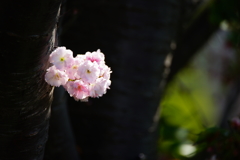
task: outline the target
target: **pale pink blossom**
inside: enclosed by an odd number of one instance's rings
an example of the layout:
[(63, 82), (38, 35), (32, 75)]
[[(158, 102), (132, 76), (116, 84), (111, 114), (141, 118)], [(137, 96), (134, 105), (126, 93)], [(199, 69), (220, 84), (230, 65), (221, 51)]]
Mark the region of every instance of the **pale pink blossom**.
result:
[(98, 78), (95, 83), (91, 84), (90, 83), (90, 88), (89, 93), (90, 97), (101, 97), (104, 93), (105, 95), (107, 88), (108, 90), (111, 83), (111, 81), (109, 80), (107, 80), (103, 78)]
[(98, 50), (91, 53), (92, 52), (86, 52), (85, 56), (86, 54), (86, 59), (91, 61), (92, 62), (97, 62), (98, 64), (103, 63), (105, 63), (104, 58), (105, 60), (105, 56), (104, 55), (100, 50), (99, 48)]
[(62, 85), (66, 89), (70, 96), (74, 98), (77, 102), (78, 100), (86, 102), (89, 97), (100, 97), (104, 94), (111, 84), (110, 78), (110, 74), (112, 73), (111, 69), (106, 65), (104, 60), (105, 58), (103, 53), (99, 50), (92, 52), (88, 52), (84, 55), (78, 55), (74, 58), (71, 50), (68, 50), (64, 47), (59, 47), (54, 51), (50, 55), (49, 61), (54, 65), (48, 69), (45, 77), (45, 81), (49, 84), (53, 86), (58, 86)]
[(104, 64), (100, 64), (99, 66), (100, 72), (100, 76), (104, 78), (105, 79), (110, 79), (110, 75), (112, 72), (110, 68), (106, 65)]
[(111, 80), (106, 80), (105, 86), (108, 90), (109, 88), (110, 90)]
[(81, 63), (85, 61), (86, 59), (86, 55), (80, 54), (78, 54), (75, 58), (78, 63)]
[(65, 85), (68, 80), (68, 77), (66, 73), (55, 68), (57, 67), (53, 66), (49, 68), (48, 68), (46, 73), (45, 76), (45, 81), (52, 86), (60, 87), (58, 86), (62, 85)]
[(73, 59), (73, 55), (72, 51), (67, 49), (64, 47), (59, 47), (51, 53), (49, 59), (50, 63), (54, 64), (57, 69), (61, 70), (65, 70), (65, 68), (70, 66), (73, 62), (74, 61)]
[(73, 65), (67, 68), (66, 67), (66, 72), (69, 78), (69, 79), (74, 80), (79, 78), (78, 73), (77, 75), (78, 65), (77, 64), (73, 64)]
[(86, 82), (88, 83), (92, 83), (96, 81), (96, 80), (99, 76), (100, 75), (100, 71), (96, 62), (85, 61), (82, 65), (79, 66), (78, 71), (79, 72), (77, 72), (81, 79)]
[(74, 58), (73, 63), (72, 61), (71, 65), (66, 68), (66, 72), (67, 74), (71, 80), (80, 79), (80, 77), (77, 73), (79, 66), (83, 63), (83, 59), (81, 59), (78, 57), (79, 58)]
[(89, 96), (89, 89), (88, 85), (83, 82), (84, 81), (78, 80), (74, 80), (76, 81), (68, 81), (66, 85), (64, 87), (70, 95), (70, 96), (75, 98), (75, 100), (78, 99), (78, 100), (85, 99)]

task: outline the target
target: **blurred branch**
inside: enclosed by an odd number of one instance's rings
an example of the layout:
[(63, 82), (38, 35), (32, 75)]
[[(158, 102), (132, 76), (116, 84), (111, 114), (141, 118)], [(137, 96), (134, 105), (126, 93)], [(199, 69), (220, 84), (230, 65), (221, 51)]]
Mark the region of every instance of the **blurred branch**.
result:
[(193, 17), (192, 23), (191, 21), (189, 25), (182, 37), (180, 37), (177, 43), (177, 48), (173, 52), (174, 54), (170, 68), (170, 72), (167, 78), (167, 82), (171, 81), (178, 72), (179, 71), (187, 64), (196, 52), (197, 50), (205, 44), (207, 39), (218, 29), (219, 23), (215, 23), (215, 24), (211, 23), (209, 16), (210, 14), (210, 8), (212, 7), (214, 0), (210, 0), (198, 9), (196, 13)]
[(224, 112), (223, 110), (222, 114), (223, 112), (220, 124), (221, 127), (227, 127), (228, 125), (228, 121), (230, 117), (228, 116), (233, 112), (234, 108), (236, 111), (236, 103), (240, 94), (240, 79), (238, 79), (232, 87), (227, 97), (226, 103), (224, 107)]

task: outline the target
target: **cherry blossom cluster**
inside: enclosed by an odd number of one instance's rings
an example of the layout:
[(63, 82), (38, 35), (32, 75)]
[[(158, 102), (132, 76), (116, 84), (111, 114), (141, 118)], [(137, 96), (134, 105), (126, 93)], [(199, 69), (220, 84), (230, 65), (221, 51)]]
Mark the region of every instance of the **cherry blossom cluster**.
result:
[(52, 86), (58, 87), (62, 85), (70, 95), (72, 97), (76, 100), (87, 101), (89, 97), (100, 97), (105, 94), (111, 83), (110, 78), (111, 71), (109, 67), (105, 63), (105, 57), (103, 53), (99, 50), (92, 52), (86, 52), (85, 55), (78, 55), (75, 57), (73, 57), (73, 52), (65, 47), (59, 47), (50, 54), (49, 60), (53, 65), (47, 69), (45, 76), (45, 81)]

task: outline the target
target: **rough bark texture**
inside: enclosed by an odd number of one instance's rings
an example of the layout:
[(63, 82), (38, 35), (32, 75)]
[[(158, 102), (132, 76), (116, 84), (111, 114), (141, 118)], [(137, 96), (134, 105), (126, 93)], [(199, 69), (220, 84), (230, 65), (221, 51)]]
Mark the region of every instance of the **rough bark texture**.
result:
[(59, 88), (55, 88), (54, 93), (54, 99), (53, 99), (50, 122), (49, 132), (49, 136), (48, 140), (46, 144), (46, 148), (45, 153), (44, 160), (79, 160), (79, 157), (76, 149), (75, 140), (72, 131), (68, 114), (67, 103), (66, 99), (67, 97), (65, 89), (62, 87), (57, 87)]
[[(179, 17), (181, 0), (150, 0), (98, 1), (92, 0), (90, 1), (68, 1), (69, 3), (65, 14), (70, 16), (66, 18), (65, 25), (69, 30), (64, 32), (62, 39), (62, 44), (72, 49), (75, 53), (80, 54), (100, 48), (106, 56), (106, 62), (113, 70), (111, 88), (106, 95), (98, 99), (92, 99), (84, 105), (79, 102), (70, 101), (70, 111), (77, 141), (81, 149), (81, 154), (84, 160), (90, 160), (94, 159), (103, 160), (123, 160), (145, 159), (145, 157), (150, 160), (156, 159), (157, 141), (157, 125), (159, 113), (157, 111), (160, 99), (160, 82), (164, 68), (163, 64), (166, 54), (170, 52), (170, 43), (175, 38)], [(69, 26), (75, 18), (76, 24)]]
[[(53, 98), (53, 102), (51, 106), (51, 114), (49, 132), (49, 137), (47, 142), (45, 151), (44, 160), (79, 160), (79, 156), (78, 155), (74, 136), (70, 122), (68, 113), (67, 100), (68, 95), (63, 87), (57, 87), (54, 89)], [(61, 36), (62, 28), (62, 18), (60, 18), (58, 24), (58, 35)], [(62, 1), (61, 11), (61, 15), (65, 13), (65, 8), (66, 0)], [(60, 44), (61, 42), (58, 37), (57, 41), (56, 46)]]
[(59, 0), (48, 0), (34, 1), (28, 0), (22, 1), (14, 0), (0, 1), (0, 42), (1, 57), (0, 60), (0, 142), (0, 159), (3, 160), (7, 159), (40, 160), (43, 158), (45, 143), (47, 139), (48, 125), (48, 121), (50, 113), (50, 107), (52, 99), (52, 93), (53, 89), (45, 82), (44, 77), (45, 71), (48, 66), (48, 54), (53, 50), (55, 38), (55, 29), (58, 17), (57, 16), (61, 1)]

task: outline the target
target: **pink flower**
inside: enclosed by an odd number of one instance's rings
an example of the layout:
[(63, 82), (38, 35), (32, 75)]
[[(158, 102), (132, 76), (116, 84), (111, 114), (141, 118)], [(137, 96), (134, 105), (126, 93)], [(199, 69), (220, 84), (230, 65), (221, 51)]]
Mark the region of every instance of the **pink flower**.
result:
[(85, 61), (86, 59), (86, 55), (79, 54), (74, 58), (80, 63), (81, 63)]
[(107, 88), (108, 90), (111, 83), (111, 81), (109, 80), (107, 80), (103, 78), (98, 78), (95, 83), (91, 84), (90, 85), (90, 91), (89, 93), (90, 97), (101, 97), (104, 93), (105, 95)]
[(112, 72), (110, 68), (106, 65), (104, 64), (100, 64), (99, 66), (100, 72), (100, 76), (103, 77), (103, 78), (108, 80), (109, 78), (110, 80), (110, 75)]
[(86, 85), (83, 81), (79, 80), (75, 80), (77, 81), (68, 81), (66, 85), (64, 86), (66, 90), (67, 90), (70, 95), (71, 96), (75, 98), (75, 100), (77, 100), (86, 99), (89, 95), (89, 90), (88, 85)]
[(68, 68), (66, 68), (66, 72), (69, 78), (69, 79), (74, 80), (79, 78), (78, 73), (77, 75), (78, 65), (76, 64), (74, 64)]
[(71, 50), (68, 50), (64, 47), (59, 47), (51, 53), (49, 59), (50, 63), (54, 64), (55, 65), (57, 69), (62, 70), (63, 70), (67, 67), (68, 67), (72, 64), (74, 60), (73, 59), (73, 54)]
[(105, 60), (105, 56), (104, 55), (100, 50), (99, 48), (97, 51), (90, 53), (92, 52), (86, 52), (85, 56), (86, 54), (86, 59), (91, 61), (92, 62), (97, 62), (98, 64), (103, 63), (105, 63), (104, 58)]
[(53, 86), (58, 86), (62, 85), (67, 91), (77, 102), (78, 100), (87, 102), (89, 97), (99, 97), (106, 93), (106, 91), (109, 87), (111, 85), (110, 76), (112, 72), (110, 68), (106, 65), (104, 60), (105, 58), (103, 53), (99, 50), (92, 52), (88, 52), (84, 55), (78, 55), (74, 58), (71, 50), (68, 50), (64, 47), (59, 47), (50, 54), (49, 62), (54, 65), (48, 69), (45, 75), (45, 81), (49, 84)]
[(47, 69), (47, 73), (45, 75), (45, 81), (52, 86), (60, 87), (58, 86), (62, 85), (65, 85), (68, 80), (68, 77), (66, 73), (55, 68), (57, 67), (53, 66)]
[(85, 61), (82, 65), (80, 65), (77, 72), (81, 79), (86, 82), (88, 83), (92, 83), (96, 81), (96, 80), (99, 76), (100, 75), (100, 71), (96, 62)]
[(74, 58), (72, 63), (71, 64), (71, 65), (66, 68), (65, 67), (66, 71), (67, 74), (71, 80), (80, 79), (80, 77), (77, 73), (79, 67), (83, 62), (83, 60), (79, 58), (75, 57), (77, 58)]

